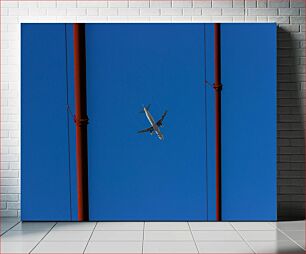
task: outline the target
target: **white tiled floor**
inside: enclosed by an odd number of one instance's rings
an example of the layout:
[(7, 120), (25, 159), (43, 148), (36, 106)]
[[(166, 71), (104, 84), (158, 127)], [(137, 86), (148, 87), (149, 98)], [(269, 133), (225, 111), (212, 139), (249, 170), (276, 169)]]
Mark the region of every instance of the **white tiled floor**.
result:
[(87, 222), (82, 223), (72, 222), (35, 222), (21, 223), (17, 219), (1, 218), (1, 248), (0, 253), (305, 253), (305, 221), (279, 222), (183, 222)]
[(90, 240), (93, 241), (99, 242), (100, 241), (136, 241), (141, 242), (143, 238), (143, 231), (129, 231), (125, 230), (127, 231), (94, 231)]
[(192, 231), (194, 236), (195, 241), (223, 241), (221, 242), (229, 241), (233, 242), (234, 241), (242, 241), (242, 239), (240, 235), (235, 231)]

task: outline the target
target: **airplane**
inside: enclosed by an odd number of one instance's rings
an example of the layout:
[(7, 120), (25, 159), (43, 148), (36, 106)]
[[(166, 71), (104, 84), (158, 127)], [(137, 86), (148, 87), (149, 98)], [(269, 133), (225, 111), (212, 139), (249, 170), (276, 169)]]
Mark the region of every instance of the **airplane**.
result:
[(141, 113), (145, 113), (146, 116), (151, 125), (151, 127), (139, 131), (136, 133), (141, 133), (150, 132), (151, 135), (155, 134), (153, 133), (155, 132), (159, 139), (162, 140), (164, 139), (164, 137), (159, 128), (160, 127), (162, 127), (162, 123), (167, 113), (167, 111), (165, 111), (160, 119), (156, 122), (154, 120), (150, 112), (149, 111), (150, 105), (146, 106), (148, 107), (144, 106), (143, 107), (143, 111), (142, 109)]

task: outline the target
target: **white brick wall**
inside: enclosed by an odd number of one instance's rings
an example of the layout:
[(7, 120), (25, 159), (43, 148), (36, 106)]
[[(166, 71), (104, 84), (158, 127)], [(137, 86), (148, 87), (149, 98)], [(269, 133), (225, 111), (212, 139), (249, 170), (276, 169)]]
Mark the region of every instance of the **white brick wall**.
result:
[(20, 23), (25, 22), (275, 22), (279, 23), (278, 44), (278, 201), (280, 217), (304, 214), (304, 135), (303, 120), (301, 110), (301, 101), (304, 97), (305, 69), (305, 0), (172, 0), (137, 0), (81, 1), (21, 1), (1, 0), (1, 142), (1, 189), (0, 202), (1, 216), (16, 216), (20, 214)]

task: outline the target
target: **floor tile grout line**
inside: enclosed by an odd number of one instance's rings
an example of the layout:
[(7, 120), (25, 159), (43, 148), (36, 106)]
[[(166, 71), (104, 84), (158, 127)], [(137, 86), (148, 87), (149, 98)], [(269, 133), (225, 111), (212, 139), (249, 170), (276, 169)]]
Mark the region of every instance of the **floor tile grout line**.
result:
[(244, 243), (251, 249), (253, 253), (257, 253), (256, 252), (246, 239), (244, 239), (244, 237), (240, 234), (239, 229), (238, 231), (232, 223), (231, 221), (230, 224), (237, 233), (241, 238)]
[(189, 222), (187, 222), (189, 229), (190, 232), (194, 243), (196, 247), (197, 253), (201, 253), (199, 251), (198, 245), (197, 247), (197, 242), (196, 242), (194, 237), (193, 234), (193, 233), (190, 226)]
[(55, 226), (57, 223), (57, 221), (47, 232), (37, 243), (28, 253), (32, 253), (34, 250), (39, 244), (51, 231)]
[(305, 228), (303, 229), (287, 229), (289, 230), (285, 229), (282, 229), (278, 227), (276, 223), (277, 223), (276, 221), (274, 225), (273, 222), (270, 222), (268, 223), (272, 225), (274, 229), (278, 229), (285, 232), (286, 231), (304, 231), (305, 233)]
[[(169, 239), (163, 240), (158, 239), (156, 240), (147, 240), (143, 242), (193, 242), (193, 240), (173, 240)], [(120, 239), (118, 240), (95, 240), (90, 242), (141, 242), (141, 240), (128, 240)], [(219, 240), (215, 241), (207, 240), (200, 240), (197, 242), (220, 242)], [(230, 240), (232, 241), (226, 241), (229, 242), (242, 242), (240, 241), (234, 241)], [(51, 242), (58, 242), (56, 241), (48, 241)], [(75, 242), (77, 242), (76, 240)]]
[(280, 230), (282, 229), (276, 228), (279, 232), (283, 233), (288, 239), (289, 237), (289, 241), (290, 240), (300, 247), (305, 251), (305, 247), (302, 246), (291, 237), (285, 233), (285, 231)]
[(300, 231), (305, 232), (305, 230), (303, 229), (288, 229), (276, 228), (282, 231), (286, 232), (290, 231), (288, 232), (302, 232)]
[[(170, 229), (158, 229), (156, 230), (144, 230), (146, 231), (150, 231), (148, 232), (153, 231), (176, 231), (174, 232), (179, 231), (181, 232), (184, 231), (186, 232), (187, 230), (187, 232), (191, 230), (188, 229), (188, 230), (183, 229), (185, 230), (178, 229), (180, 230)], [(138, 230), (129, 230), (132, 231), (140, 231)], [(126, 229), (125, 231), (127, 231)], [(196, 231), (195, 229), (194, 231)]]
[(14, 227), (18, 225), (21, 221), (19, 221), (14, 224), (12, 225), (14, 226), (12, 226), (8, 229), (2, 233), (0, 235), (1, 236), (13, 229)]
[(84, 254), (86, 250), (92, 236), (95, 231), (96, 226), (97, 228), (98, 222), (94, 222), (96, 223), (94, 227), (88, 240), (85, 247), (83, 252), (82, 253)]
[(143, 254), (144, 248), (144, 241), (145, 227), (145, 220), (143, 223), (143, 233), (142, 244), (142, 248), (141, 253)]
[(272, 223), (273, 222), (267, 222), (275, 229), (277, 229), (277, 225)]
[[(189, 230), (182, 230), (166, 229), (160, 230), (162, 229), (156, 230), (152, 230), (136, 229), (121, 229), (105, 230), (101, 230), (97, 229), (94, 231), (119, 231), (123, 232), (130, 231), (150, 231), (148, 232), (153, 231), (176, 231), (174, 232), (178, 231), (182, 232), (183, 231), (187, 231), (187, 232), (191, 230), (187, 229)], [(59, 231), (75, 231), (73, 230), (56, 230)], [(195, 231), (208, 231), (206, 230), (192, 230)], [(76, 230), (79, 231), (89, 231), (87, 230)], [(216, 230), (207, 230), (210, 231), (218, 231)]]

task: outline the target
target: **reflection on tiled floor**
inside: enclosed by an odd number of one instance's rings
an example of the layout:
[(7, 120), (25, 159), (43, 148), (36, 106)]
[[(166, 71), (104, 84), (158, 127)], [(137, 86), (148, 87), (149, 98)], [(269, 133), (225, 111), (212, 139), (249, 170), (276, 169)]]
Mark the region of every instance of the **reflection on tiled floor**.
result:
[(35, 222), (21, 223), (17, 219), (7, 218), (1, 218), (1, 253), (304, 253), (305, 245), (305, 221), (279, 222), (184, 222), (87, 222), (82, 223), (74, 222)]

